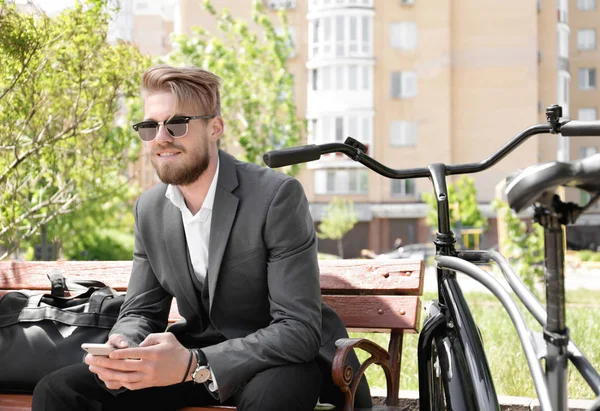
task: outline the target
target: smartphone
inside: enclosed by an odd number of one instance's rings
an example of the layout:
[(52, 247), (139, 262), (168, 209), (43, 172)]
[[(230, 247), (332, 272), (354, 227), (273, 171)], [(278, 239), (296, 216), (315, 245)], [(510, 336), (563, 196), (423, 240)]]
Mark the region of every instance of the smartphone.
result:
[(91, 354), (97, 356), (108, 356), (110, 352), (111, 352), (117, 349), (109, 344), (86, 343), (83, 343), (81, 346), (82, 349)]

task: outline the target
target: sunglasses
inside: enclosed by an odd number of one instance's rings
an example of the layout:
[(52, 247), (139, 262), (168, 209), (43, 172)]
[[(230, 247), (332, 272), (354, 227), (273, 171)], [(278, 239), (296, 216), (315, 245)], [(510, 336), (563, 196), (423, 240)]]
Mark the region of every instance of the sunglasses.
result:
[(148, 142), (153, 140), (158, 133), (160, 125), (164, 125), (164, 126), (171, 137), (176, 138), (184, 137), (188, 131), (188, 124), (190, 120), (201, 119), (211, 119), (217, 116), (214, 115), (204, 115), (200, 116), (176, 116), (164, 121), (160, 122), (149, 120), (139, 122), (133, 125), (133, 129), (137, 132), (141, 140)]

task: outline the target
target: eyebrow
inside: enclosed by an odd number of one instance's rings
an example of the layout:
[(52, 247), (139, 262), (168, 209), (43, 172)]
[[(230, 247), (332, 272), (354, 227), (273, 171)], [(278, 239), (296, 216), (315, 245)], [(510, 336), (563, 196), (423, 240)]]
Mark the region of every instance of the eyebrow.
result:
[[(175, 114), (163, 121), (165, 121), (178, 117), (186, 117), (186, 115), (180, 114)], [(145, 118), (143, 121), (157, 122), (158, 121), (152, 118)]]

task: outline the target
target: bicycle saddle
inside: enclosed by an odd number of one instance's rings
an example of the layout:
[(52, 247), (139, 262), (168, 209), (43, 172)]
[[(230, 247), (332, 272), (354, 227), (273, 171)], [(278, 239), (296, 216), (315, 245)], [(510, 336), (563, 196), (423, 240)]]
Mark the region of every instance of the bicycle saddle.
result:
[(600, 153), (586, 158), (569, 162), (561, 162), (557, 161), (540, 164), (526, 168), (509, 181), (505, 191), (509, 205), (517, 213), (539, 201), (548, 193), (553, 193), (560, 186), (574, 187), (588, 192), (593, 195), (600, 192)]

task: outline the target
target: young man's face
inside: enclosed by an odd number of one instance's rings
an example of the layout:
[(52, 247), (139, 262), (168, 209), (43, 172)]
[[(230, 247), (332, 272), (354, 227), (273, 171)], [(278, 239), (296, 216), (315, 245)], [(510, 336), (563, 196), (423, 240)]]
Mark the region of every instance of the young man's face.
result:
[[(161, 181), (167, 184), (180, 185), (188, 185), (197, 180), (207, 168), (209, 164), (211, 147), (215, 146), (219, 136), (220, 118), (210, 119), (206, 126), (203, 120), (189, 120), (187, 133), (184, 137), (175, 138), (169, 134), (164, 125), (160, 126), (155, 138), (147, 143), (150, 154), (151, 161)], [(187, 106), (183, 106), (180, 112), (175, 112), (176, 100), (171, 92), (166, 91), (151, 93), (145, 96), (144, 105), (145, 120), (164, 121), (174, 116), (184, 116), (205, 115), (213, 113), (199, 113)]]

